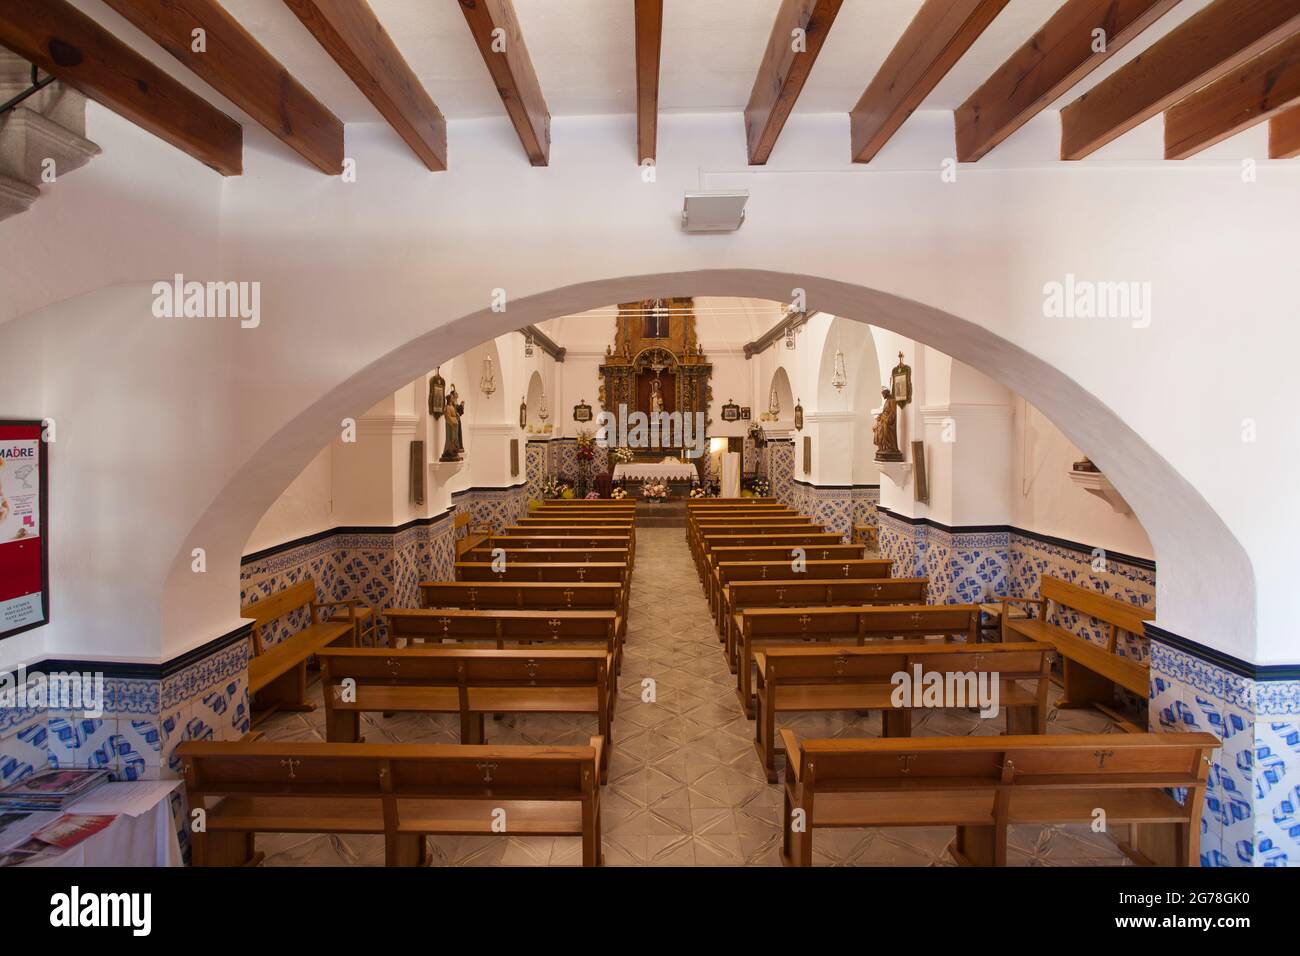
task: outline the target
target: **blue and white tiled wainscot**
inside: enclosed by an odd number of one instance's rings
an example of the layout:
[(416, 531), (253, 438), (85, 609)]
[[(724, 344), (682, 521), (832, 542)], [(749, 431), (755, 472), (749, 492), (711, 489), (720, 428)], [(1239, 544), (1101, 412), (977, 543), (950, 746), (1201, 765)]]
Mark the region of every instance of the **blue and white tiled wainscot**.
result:
[(1173, 732), (1205, 731), (1218, 735), (1224, 746), (1215, 753), (1209, 770), (1201, 832), (1200, 853), (1202, 866), (1300, 866), (1300, 666), (1259, 667), (1216, 653), (1153, 625), (1146, 626), (1150, 644), (1150, 681), (1149, 718), (1151, 727)]
[(878, 525), (877, 512), (879, 500), (879, 485), (838, 485), (834, 486), (816, 485), (795, 479), (792, 484), (790, 505), (800, 512), (809, 517), (829, 531), (840, 534), (846, 542), (851, 540), (855, 525)]

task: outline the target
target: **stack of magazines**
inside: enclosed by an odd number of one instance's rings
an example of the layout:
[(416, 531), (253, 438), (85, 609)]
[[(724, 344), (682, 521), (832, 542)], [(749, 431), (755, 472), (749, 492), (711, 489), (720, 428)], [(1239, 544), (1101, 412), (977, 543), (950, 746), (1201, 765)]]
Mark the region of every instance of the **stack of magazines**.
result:
[(0, 811), (61, 811), (74, 802), (109, 781), (111, 775), (105, 770), (75, 769), (50, 769), (35, 773), (0, 792)]

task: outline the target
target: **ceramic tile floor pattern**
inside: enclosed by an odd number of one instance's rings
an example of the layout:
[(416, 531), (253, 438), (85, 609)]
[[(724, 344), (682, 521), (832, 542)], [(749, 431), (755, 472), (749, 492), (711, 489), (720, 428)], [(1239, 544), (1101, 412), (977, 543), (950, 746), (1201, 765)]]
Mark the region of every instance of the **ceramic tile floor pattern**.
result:
[[(603, 839), (607, 865), (779, 865), (781, 786), (767, 784), (752, 742), (753, 724), (743, 716), (681, 528), (639, 528), (623, 671), (613, 729), (614, 747), (608, 783), (602, 791)], [(946, 847), (954, 840), (951, 827), (817, 831), (814, 840), (814, 865), (952, 866)], [(578, 838), (429, 837), (433, 865), (578, 865), (581, 856)], [(1009, 850), (1010, 865), (1125, 865), (1128, 861), (1107, 836), (1092, 833), (1088, 826), (1044, 827), (1013, 827)], [(258, 835), (269, 866), (383, 864), (382, 836)], [(487, 723), (488, 741), (503, 744), (584, 744), (594, 731), (594, 720), (578, 716), (509, 716)], [(457, 743), (456, 718), (398, 714), (391, 718), (366, 715), (363, 733), (372, 742)], [(804, 714), (784, 721), (802, 737), (879, 736), (879, 715)], [(931, 711), (915, 722), (917, 735), (997, 734), (1001, 720), (982, 721), (964, 711)], [(272, 740), (324, 740), (324, 710), (274, 716), (260, 728)], [(1051, 711), (1048, 732), (1105, 732), (1114, 728), (1094, 711)]]

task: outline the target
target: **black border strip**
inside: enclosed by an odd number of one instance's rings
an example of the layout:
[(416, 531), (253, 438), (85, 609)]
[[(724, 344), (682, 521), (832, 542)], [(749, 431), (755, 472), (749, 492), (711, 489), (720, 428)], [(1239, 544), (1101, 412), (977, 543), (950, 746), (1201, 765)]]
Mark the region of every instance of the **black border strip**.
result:
[(1240, 676), (1263, 682), (1300, 680), (1300, 664), (1257, 665), (1205, 646), (1147, 622), (1143, 626), (1148, 638), (1189, 654), (1201, 660)]
[(832, 485), (819, 485), (791, 478), (792, 482), (797, 485), (807, 488), (816, 489), (841, 490), (863, 490), (878, 489), (882, 486), (878, 484), (854, 484)]
[[(336, 535), (396, 535), (417, 527), (434, 525), (452, 515), (455, 510), (454, 504), (438, 515), (412, 519), (398, 526), (337, 526), (284, 542), (241, 557), (240, 567), (272, 557), (280, 553), (309, 545)], [(514, 491), (528, 486), (525, 481), (508, 486), (478, 486), (453, 492), (451, 496), (453, 500), (459, 496), (474, 493)]]
[(156, 664), (137, 662), (107, 661), (84, 661), (60, 659), (48, 659), (26, 667), (27, 673), (58, 671), (90, 671), (103, 674), (107, 678), (150, 680), (160, 680), (172, 675), (248, 637), (254, 624), (250, 621), (229, 632), (169, 660)]
[[(998, 533), (1003, 532), (1016, 534), (1048, 544), (1062, 547), (1085, 554), (1091, 554), (1094, 548), (1081, 543), (1006, 524), (988, 525), (948, 526), (929, 518), (905, 516), (883, 506), (877, 506), (877, 511), (897, 521), (915, 526), (925, 525), (950, 534)], [(1104, 548), (1107, 559), (1152, 571), (1156, 571), (1156, 561), (1139, 557)]]

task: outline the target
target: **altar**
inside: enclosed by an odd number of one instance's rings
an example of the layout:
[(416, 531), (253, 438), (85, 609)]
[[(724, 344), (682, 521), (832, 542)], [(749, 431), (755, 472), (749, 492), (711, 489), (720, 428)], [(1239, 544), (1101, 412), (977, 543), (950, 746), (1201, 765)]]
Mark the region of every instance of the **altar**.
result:
[(613, 472), (613, 482), (656, 480), (667, 482), (677, 481), (694, 482), (699, 477), (695, 465), (684, 463), (631, 462), (615, 464)]

